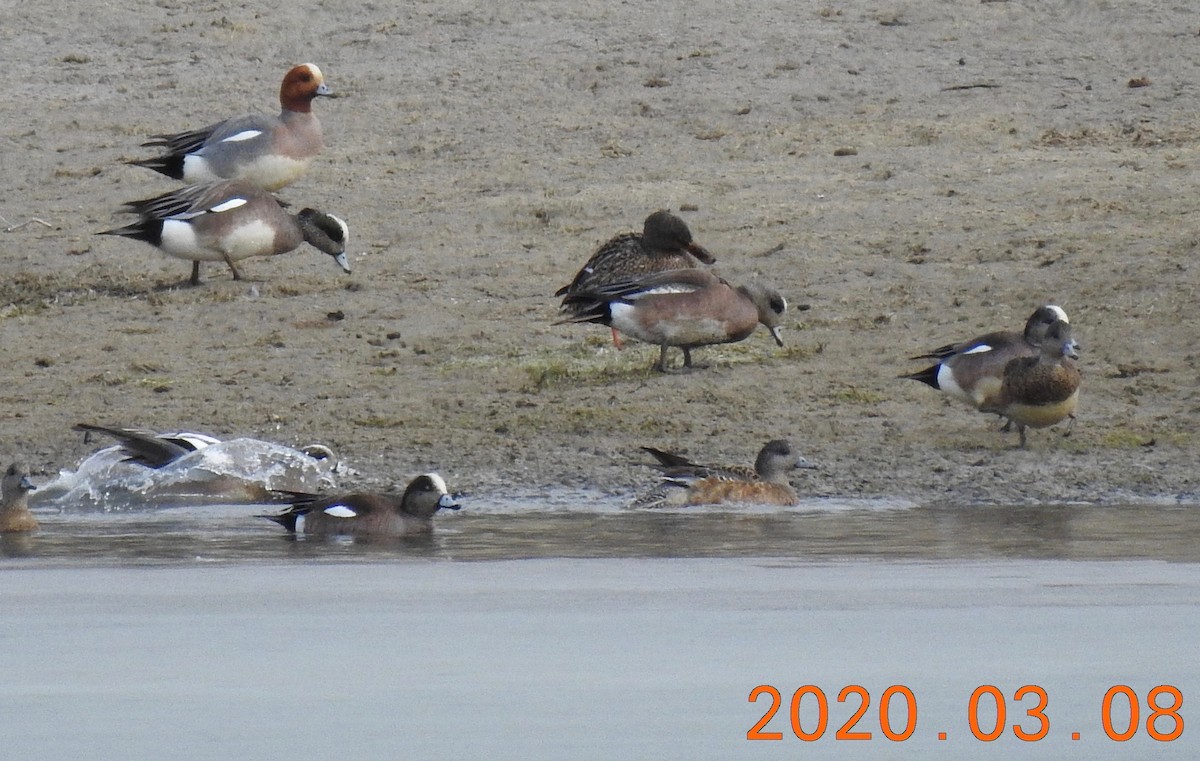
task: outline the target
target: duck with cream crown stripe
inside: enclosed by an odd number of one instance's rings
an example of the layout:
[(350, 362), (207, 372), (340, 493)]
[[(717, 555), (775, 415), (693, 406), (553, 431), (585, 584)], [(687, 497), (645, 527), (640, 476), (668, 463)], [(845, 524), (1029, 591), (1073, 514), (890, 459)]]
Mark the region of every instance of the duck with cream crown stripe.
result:
[(198, 285), (200, 261), (225, 261), (236, 280), (242, 277), (234, 262), (253, 256), (272, 256), (289, 252), (305, 241), (332, 257), (345, 273), (351, 271), (345, 252), (349, 235), (347, 224), (337, 217), (307, 207), (295, 215), (289, 214), (272, 194), (241, 181), (226, 181), (213, 184), (191, 186), (153, 198), (124, 204), (127, 209), (139, 215), (138, 222), (99, 233), (134, 238), (154, 245), (170, 256), (194, 261), (190, 283)]
[(190, 184), (239, 179), (269, 191), (277, 190), (293, 182), (301, 176), (310, 162), (323, 148), (322, 126), (310, 107), (315, 97), (332, 95), (319, 68), (315, 64), (305, 63), (289, 70), (282, 81), (279, 94), (281, 110), (278, 116), (252, 115), (231, 118), (200, 129), (174, 134), (156, 135), (142, 146), (164, 148), (166, 153), (157, 157), (129, 162), (145, 167)]
[(461, 508), (449, 494), (444, 480), (437, 473), (428, 473), (414, 478), (401, 496), (358, 493), (340, 496), (335, 496), (290, 492), (276, 492), (293, 506), (281, 514), (260, 516), (280, 524), (290, 532), (324, 536), (347, 535), (357, 537), (394, 537), (432, 533), (432, 517), (441, 509), (457, 510)]
[(1028, 319), (1023, 333), (1012, 331), (998, 331), (979, 336), (970, 340), (939, 347), (911, 359), (936, 359), (937, 363), (916, 373), (901, 375), (900, 378), (920, 381), (952, 398), (979, 410), (992, 404), (999, 393), (1005, 367), (1013, 358), (1037, 356), (1041, 339), (1052, 324), (1060, 320), (1068, 322), (1066, 312), (1056, 304), (1039, 307)]
[(656, 273), (609, 285), (582, 289), (565, 297), (563, 311), (567, 315), (557, 323), (594, 322), (606, 325), (646, 342), (660, 345), (660, 356), (653, 368), (666, 373), (667, 347), (676, 346), (683, 350), (685, 369), (692, 369), (691, 349), (714, 344), (737, 342), (749, 337), (760, 322), (766, 327), (778, 345), (783, 346), (780, 323), (787, 306), (785, 299), (774, 289), (759, 283), (735, 287), (706, 270), (685, 269)]

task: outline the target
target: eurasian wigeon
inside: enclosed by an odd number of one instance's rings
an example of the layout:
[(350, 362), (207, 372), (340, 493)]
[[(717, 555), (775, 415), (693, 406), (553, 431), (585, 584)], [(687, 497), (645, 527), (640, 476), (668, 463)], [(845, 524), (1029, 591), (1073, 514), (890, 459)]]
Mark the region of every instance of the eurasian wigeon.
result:
[(126, 209), (140, 216), (137, 222), (119, 228), (103, 231), (99, 234), (129, 237), (154, 245), (170, 256), (194, 261), (190, 283), (199, 284), (200, 261), (225, 261), (236, 280), (242, 278), (234, 262), (248, 257), (277, 255), (289, 252), (306, 242), (332, 257), (345, 272), (351, 272), (345, 252), (349, 235), (347, 223), (332, 215), (306, 207), (295, 215), (289, 214), (271, 193), (242, 181), (223, 181), (218, 183), (190, 186), (152, 198), (125, 204)]
[(934, 359), (938, 362), (918, 372), (899, 376), (904, 379), (918, 380), (947, 395), (978, 410), (993, 405), (999, 393), (1005, 367), (1011, 360), (1022, 357), (1036, 357), (1039, 353), (1039, 342), (1052, 324), (1060, 320), (1068, 323), (1066, 312), (1056, 304), (1039, 307), (1028, 319), (1023, 333), (1012, 331), (998, 331), (979, 336), (971, 340), (943, 346), (911, 359)]
[(28, 471), (22, 463), (13, 463), (8, 467), (0, 481), (0, 533), (26, 533), (34, 531), (38, 528), (38, 522), (28, 507), (27, 494), (35, 488), (30, 480)]
[[(714, 263), (715, 259), (705, 248), (694, 242), (691, 231), (683, 220), (666, 210), (658, 210), (645, 219), (642, 233), (630, 232), (617, 235), (601, 245), (578, 272), (570, 283), (557, 290), (555, 296), (564, 297), (563, 308), (568, 310), (570, 296), (584, 290), (628, 280), (646, 274), (671, 270), (691, 268)], [(620, 348), (620, 341), (614, 328), (613, 342)]]
[(1039, 355), (1032, 357), (1021, 357), (1009, 361), (1005, 367), (1000, 390), (996, 398), (983, 411), (1000, 414), (1016, 425), (1020, 438), (1020, 448), (1026, 447), (1026, 427), (1041, 428), (1053, 425), (1068, 417), (1074, 417), (1082, 375), (1072, 360), (1078, 359), (1079, 344), (1072, 338), (1071, 324), (1060, 320), (1051, 325), (1039, 342)]
[(668, 346), (681, 347), (684, 357), (684, 368), (692, 368), (691, 348), (740, 341), (751, 335), (760, 322), (765, 326), (779, 346), (783, 346), (780, 323), (787, 306), (785, 299), (774, 289), (759, 283), (735, 287), (704, 269), (683, 269), (650, 274), (626, 281), (581, 289), (565, 296), (563, 310), (566, 316), (558, 323), (591, 322), (607, 325), (625, 334), (660, 346), (660, 356), (653, 369), (665, 372)]
[(787, 476), (795, 469), (809, 469), (817, 467), (805, 459), (786, 440), (772, 440), (762, 447), (753, 467), (697, 464), (679, 455), (649, 447), (642, 447), (659, 462), (655, 467), (663, 474), (659, 488), (638, 498), (632, 505), (639, 508), (729, 503), (739, 503), (790, 506), (798, 504), (799, 499)]
[(358, 493), (339, 496), (329, 496), (291, 492), (282, 494), (292, 506), (281, 514), (260, 516), (278, 523), (292, 533), (302, 532), (307, 535), (329, 536), (340, 535), (365, 538), (372, 537), (394, 537), (432, 533), (432, 516), (442, 509), (457, 510), (461, 508), (448, 493), (444, 480), (437, 473), (427, 473), (414, 479), (400, 496)]
[(252, 115), (231, 118), (199, 129), (175, 134), (156, 135), (142, 146), (165, 148), (166, 154), (157, 157), (129, 162), (191, 184), (240, 179), (271, 192), (294, 182), (323, 147), (322, 128), (310, 105), (315, 97), (332, 95), (315, 63), (297, 65), (286, 73), (280, 88), (281, 111), (278, 116)]

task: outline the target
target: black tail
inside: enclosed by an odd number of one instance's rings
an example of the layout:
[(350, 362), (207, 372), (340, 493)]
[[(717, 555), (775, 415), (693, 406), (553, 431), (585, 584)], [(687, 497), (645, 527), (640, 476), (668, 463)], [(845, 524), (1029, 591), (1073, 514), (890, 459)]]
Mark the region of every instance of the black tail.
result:
[(132, 160), (126, 163), (150, 169), (177, 180), (182, 180), (184, 171), (184, 155), (169, 154), (163, 156), (138, 160)]
[(282, 526), (290, 533), (296, 533), (298, 520), (306, 511), (293, 509), (279, 514), (260, 514), (256, 516), (270, 520), (277, 523)]
[(595, 299), (586, 294), (581, 295), (569, 295), (563, 300), (560, 312), (562, 317), (556, 324), (590, 322), (606, 325), (611, 325), (611, 312), (608, 300)]
[(926, 384), (935, 389), (940, 389), (937, 377), (940, 365), (934, 365), (916, 373), (899, 375), (898, 378), (916, 380)]
[(122, 227), (98, 232), (97, 234), (121, 236), (143, 241), (155, 246), (161, 245), (163, 221), (143, 218), (138, 221)]

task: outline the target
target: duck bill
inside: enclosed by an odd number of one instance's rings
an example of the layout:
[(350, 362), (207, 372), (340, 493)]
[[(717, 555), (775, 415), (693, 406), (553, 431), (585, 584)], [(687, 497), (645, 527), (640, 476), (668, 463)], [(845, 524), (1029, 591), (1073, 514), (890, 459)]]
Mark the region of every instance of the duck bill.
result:
[(774, 327), (769, 327), (768, 329), (778, 347), (784, 347), (784, 342), (781, 333), (782, 329), (779, 325)]
[(351, 273), (351, 268), (346, 254), (344, 251), (333, 256), (335, 261), (346, 274)]
[(705, 248), (695, 243), (688, 243), (686, 249), (691, 255), (704, 264), (714, 264), (715, 258)]
[(445, 509), (457, 511), (461, 509), (460, 505), (454, 502), (454, 498), (447, 494), (440, 497), (438, 503), (438, 507), (441, 509)]

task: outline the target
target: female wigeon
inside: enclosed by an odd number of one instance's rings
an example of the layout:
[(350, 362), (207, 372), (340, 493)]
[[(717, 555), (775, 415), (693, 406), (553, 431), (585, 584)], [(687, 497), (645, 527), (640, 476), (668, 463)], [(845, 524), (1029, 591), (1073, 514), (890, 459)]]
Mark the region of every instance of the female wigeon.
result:
[(9, 466), (0, 482), (0, 533), (27, 533), (38, 529), (38, 522), (29, 509), (27, 502), (27, 494), (35, 488), (29, 479), (28, 471), (22, 463), (14, 463)]
[(283, 494), (293, 507), (280, 514), (262, 516), (282, 525), (291, 533), (301, 531), (307, 535), (346, 535), (356, 537), (392, 537), (431, 533), (432, 518), (439, 509), (460, 510), (448, 492), (444, 481), (437, 473), (427, 473), (414, 479), (401, 496), (358, 493), (335, 497), (292, 492)]
[(347, 224), (337, 217), (307, 207), (295, 215), (289, 214), (272, 194), (247, 183), (236, 181), (223, 181), (218, 183), (190, 186), (149, 199), (125, 203), (126, 209), (139, 215), (138, 221), (100, 234), (124, 236), (147, 242), (171, 256), (194, 261), (190, 283), (198, 285), (200, 261), (225, 261), (235, 279), (242, 279), (234, 261), (256, 256), (272, 256), (289, 252), (305, 242), (330, 255), (345, 272), (351, 272), (345, 252), (349, 235)]
[(1074, 417), (1082, 374), (1071, 360), (1077, 359), (1080, 347), (1072, 337), (1070, 324), (1061, 320), (1051, 325), (1039, 342), (1039, 355), (1032, 357), (1021, 357), (1009, 361), (1004, 370), (1001, 387), (997, 398), (983, 410), (1000, 414), (1016, 425), (1020, 438), (1020, 448), (1026, 447), (1026, 427), (1042, 428), (1053, 425), (1068, 417)]
[(683, 269), (651, 274), (625, 281), (576, 291), (565, 298), (563, 310), (566, 315), (559, 323), (592, 322), (607, 325), (625, 334), (660, 346), (660, 356), (653, 369), (666, 373), (667, 347), (681, 347), (684, 357), (684, 368), (692, 368), (691, 349), (702, 346), (741, 341), (751, 335), (760, 322), (765, 326), (779, 346), (783, 346), (780, 323), (787, 301), (774, 289), (761, 284), (735, 287), (704, 269)]
[(240, 179), (263, 189), (274, 191), (296, 180), (323, 146), (321, 125), (310, 108), (314, 97), (331, 95), (320, 70), (315, 64), (307, 63), (292, 68), (285, 76), (280, 87), (281, 111), (278, 116), (250, 115), (232, 118), (198, 129), (181, 133), (156, 135), (142, 146), (164, 148), (167, 153), (158, 157), (130, 162), (192, 184), (213, 182), (224, 179)]
[(809, 469), (817, 467), (804, 458), (785, 440), (771, 440), (761, 449), (753, 467), (701, 465), (679, 455), (649, 447), (642, 447), (659, 462), (655, 466), (662, 474), (661, 487), (635, 500), (633, 507), (653, 507), (734, 503), (742, 503), (790, 506), (798, 504), (799, 499), (787, 476), (794, 469)]
[[(667, 211), (659, 210), (645, 218), (642, 233), (629, 232), (617, 235), (606, 242), (593, 254), (569, 284), (557, 290), (555, 296), (568, 297), (581, 291), (626, 280), (650, 273), (698, 267), (702, 264), (711, 264), (716, 260), (705, 248), (694, 242), (691, 231), (683, 220)], [(570, 299), (565, 297), (562, 305), (564, 309), (570, 309)], [(618, 348), (621, 344), (614, 328), (613, 339)]]
[(998, 331), (979, 336), (968, 341), (943, 346), (911, 359), (936, 359), (937, 363), (916, 373), (901, 375), (900, 378), (918, 380), (978, 410), (993, 405), (998, 395), (1006, 365), (1015, 358), (1038, 356), (1040, 340), (1055, 321), (1069, 322), (1065, 311), (1057, 305), (1047, 305), (1038, 308), (1027, 320), (1023, 333), (1012, 331)]

